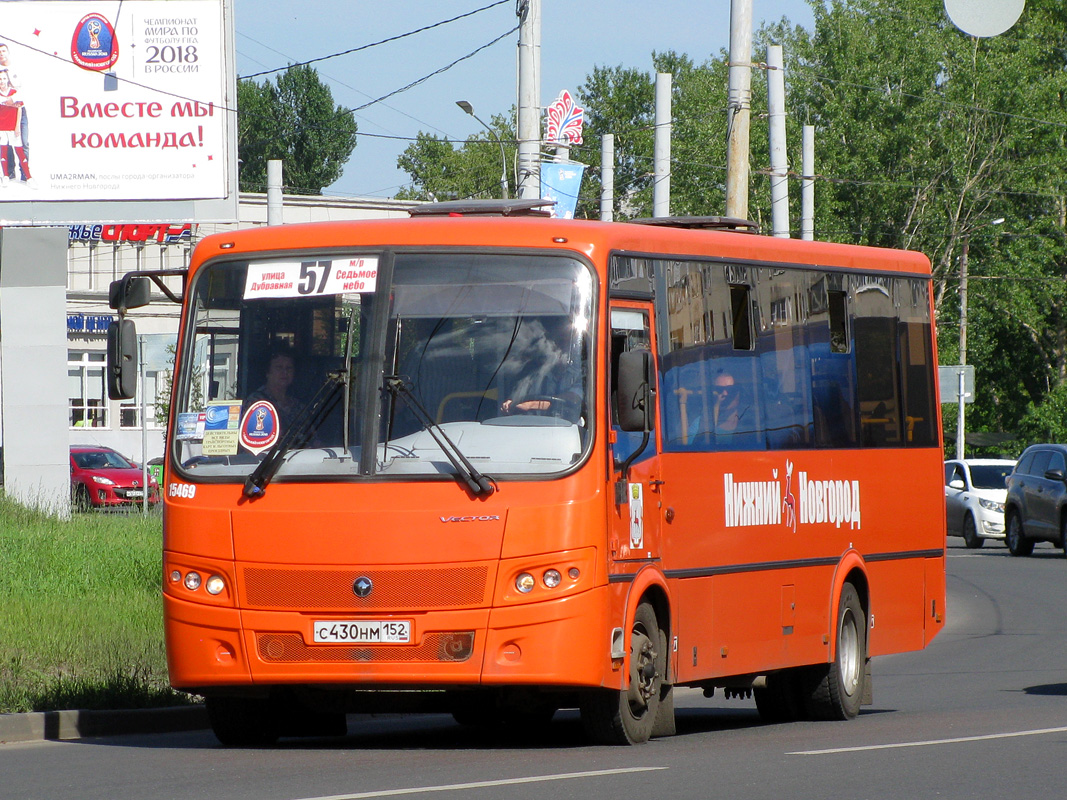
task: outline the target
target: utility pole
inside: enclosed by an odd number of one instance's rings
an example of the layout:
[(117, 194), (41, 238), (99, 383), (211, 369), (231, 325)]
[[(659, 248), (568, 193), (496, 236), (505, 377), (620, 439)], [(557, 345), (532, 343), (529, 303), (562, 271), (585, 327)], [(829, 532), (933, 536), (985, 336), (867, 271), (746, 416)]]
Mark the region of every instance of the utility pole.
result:
[(267, 162), (267, 225), (281, 225), (283, 221), (283, 160), (272, 159)]
[(727, 173), (726, 216), (748, 219), (749, 141), (751, 89), (752, 0), (731, 0), (729, 71)]
[(519, 0), (517, 10), (520, 21), (519, 31), (517, 88), (518, 92), (517, 128), (518, 140), (518, 196), (522, 199), (540, 199), (539, 159), (541, 146), (540, 110), (541, 0)]
[(769, 45), (767, 49), (767, 65), (771, 192), (773, 236), (780, 238), (790, 238), (788, 182), (788, 163), (786, 141), (786, 120), (784, 66), (783, 52), (781, 45)]
[(669, 217), (670, 197), (672, 108), (672, 75), (668, 73), (657, 73), (655, 87), (654, 173), (653, 196), (653, 217)]
[(967, 363), (968, 291), (968, 272), (969, 242), (971, 233), (985, 227), (1002, 224), (1006, 218), (998, 218), (978, 226), (964, 234), (960, 260), (960, 315), (959, 358), (960, 370), (958, 388), (958, 403), (956, 449), (956, 459), (965, 458), (965, 402), (966, 396), (964, 370), (962, 369)]
[(809, 241), (814, 240), (814, 185), (815, 127), (811, 125), (804, 125), (802, 136), (802, 160), (801, 203), (802, 207), (801, 216), (801, 239)]
[(603, 134), (601, 142), (601, 172), (602, 182), (600, 206), (600, 220), (606, 222), (613, 222), (614, 184), (614, 134)]

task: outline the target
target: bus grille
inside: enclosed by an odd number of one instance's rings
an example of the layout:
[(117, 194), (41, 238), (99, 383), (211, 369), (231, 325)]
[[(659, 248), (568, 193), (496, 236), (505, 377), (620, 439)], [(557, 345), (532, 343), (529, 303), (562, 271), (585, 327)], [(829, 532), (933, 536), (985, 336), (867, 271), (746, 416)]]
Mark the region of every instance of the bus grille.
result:
[[(353, 569), (304, 569), (248, 567), (243, 570), (246, 600), (250, 607), (296, 610), (425, 610), (484, 606), (490, 604), (486, 595), (487, 565), (457, 567), (359, 570)], [(353, 592), (353, 584), (359, 577), (369, 577), (373, 583), (373, 591), (365, 598), (358, 598)]]
[(307, 645), (299, 634), (283, 633), (261, 633), (257, 635), (257, 647), (261, 660), (275, 663), (320, 662), (465, 662), (471, 657), (474, 641), (474, 632), (428, 633), (417, 646), (382, 645), (335, 646)]

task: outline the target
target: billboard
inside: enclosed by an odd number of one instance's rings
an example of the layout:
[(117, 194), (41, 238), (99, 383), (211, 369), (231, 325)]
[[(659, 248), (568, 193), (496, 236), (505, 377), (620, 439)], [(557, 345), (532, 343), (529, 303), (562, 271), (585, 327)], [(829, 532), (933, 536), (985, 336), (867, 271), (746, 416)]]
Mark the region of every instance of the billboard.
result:
[(73, 0), (11, 0), (0, 4), (0, 220), (3, 224), (191, 219), (199, 221), (230, 221), (236, 219), (235, 85), (230, 0), (131, 0), (104, 2)]

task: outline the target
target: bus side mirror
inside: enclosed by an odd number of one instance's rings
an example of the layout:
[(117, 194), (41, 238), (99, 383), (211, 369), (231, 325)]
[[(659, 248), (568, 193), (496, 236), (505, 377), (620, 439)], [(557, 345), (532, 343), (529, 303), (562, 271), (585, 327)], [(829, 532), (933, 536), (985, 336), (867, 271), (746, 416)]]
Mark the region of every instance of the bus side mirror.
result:
[(617, 394), (619, 426), (624, 431), (650, 431), (652, 427), (653, 393), (654, 380), (652, 354), (648, 349), (639, 349), (621, 353), (619, 357)]
[(109, 305), (112, 309), (119, 310), (121, 314), (127, 309), (138, 308), (149, 304), (151, 297), (151, 284), (149, 279), (145, 277), (126, 276), (118, 280), (111, 282), (109, 288)]
[(138, 367), (137, 352), (137, 338), (134, 321), (126, 319), (120, 319), (111, 321), (107, 333), (107, 382), (109, 399), (131, 399), (135, 397)]

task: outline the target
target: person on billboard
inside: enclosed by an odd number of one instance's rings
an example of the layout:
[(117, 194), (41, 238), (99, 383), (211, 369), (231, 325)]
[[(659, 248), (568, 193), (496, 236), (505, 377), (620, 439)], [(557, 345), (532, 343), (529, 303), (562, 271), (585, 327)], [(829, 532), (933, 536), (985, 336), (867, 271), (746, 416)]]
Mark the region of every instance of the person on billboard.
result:
[[(22, 90), (23, 85), (20, 73), (12, 62), (9, 45), (0, 43), (0, 69), (6, 69), (11, 87), (17, 91)], [(29, 153), (28, 113), (24, 103), (21, 108), (19, 123), (19, 132), (22, 143), (23, 153), (28, 165)], [(15, 179), (15, 159), (9, 159), (8, 168), (4, 173), (7, 178)], [(26, 176), (24, 180), (30, 180)]]
[(21, 136), (21, 121), (24, 115), (24, 103), (13, 98), (17, 91), (11, 82), (8, 70), (0, 68), (0, 106), (4, 106), (0, 111), (0, 182), (5, 182), (15, 178), (15, 165), (11, 155), (12, 149), (19, 165), (20, 180), (25, 182), (32, 181), (28, 160), (28, 155)]

